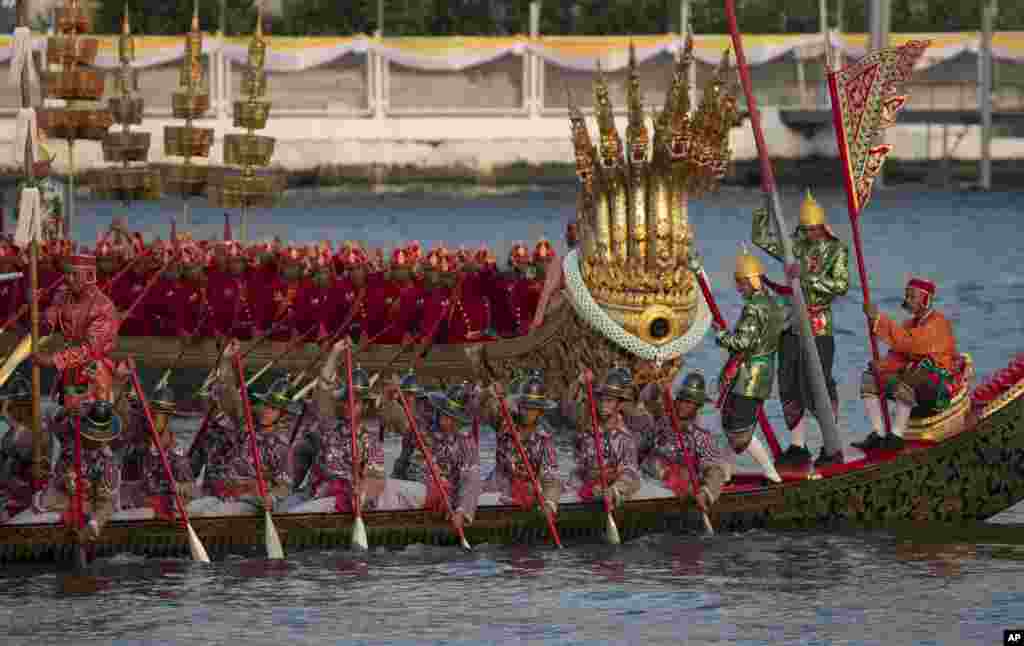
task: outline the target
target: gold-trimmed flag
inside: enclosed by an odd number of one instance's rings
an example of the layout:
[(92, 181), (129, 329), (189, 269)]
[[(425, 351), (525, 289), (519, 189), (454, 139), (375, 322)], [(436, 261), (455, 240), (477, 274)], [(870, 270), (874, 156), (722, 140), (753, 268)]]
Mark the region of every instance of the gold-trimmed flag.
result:
[(907, 97), (898, 93), (898, 86), (908, 79), (915, 65), (932, 41), (912, 40), (901, 46), (873, 52), (848, 67), (829, 73), (828, 78), (834, 122), (841, 160), (844, 164), (852, 216), (858, 216), (870, 197), (873, 180), (879, 173), (892, 146), (874, 144), (880, 131), (895, 124), (897, 112), (904, 106)]

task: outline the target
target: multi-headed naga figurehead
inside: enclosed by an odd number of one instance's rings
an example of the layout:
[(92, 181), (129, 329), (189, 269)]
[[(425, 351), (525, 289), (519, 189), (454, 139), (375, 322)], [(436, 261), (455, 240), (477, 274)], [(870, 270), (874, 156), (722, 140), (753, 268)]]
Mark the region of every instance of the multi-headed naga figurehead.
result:
[(602, 166), (609, 169), (624, 165), (623, 148), (621, 139), (615, 125), (613, 108), (610, 101), (607, 83), (598, 62), (598, 78), (594, 87), (595, 106), (601, 145), (601, 156)]

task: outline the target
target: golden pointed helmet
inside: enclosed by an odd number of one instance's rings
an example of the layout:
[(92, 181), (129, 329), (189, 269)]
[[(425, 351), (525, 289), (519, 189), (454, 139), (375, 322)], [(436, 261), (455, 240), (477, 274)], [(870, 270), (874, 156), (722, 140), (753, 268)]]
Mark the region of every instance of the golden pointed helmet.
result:
[(763, 276), (765, 272), (763, 265), (758, 258), (750, 254), (744, 245), (736, 259), (735, 278), (742, 278), (754, 279), (755, 285), (759, 284), (761, 276)]
[(810, 189), (807, 189), (805, 197), (800, 209), (800, 217), (799, 215), (800, 226), (805, 227), (817, 226), (826, 224), (825, 214), (823, 209), (817, 202), (811, 193)]

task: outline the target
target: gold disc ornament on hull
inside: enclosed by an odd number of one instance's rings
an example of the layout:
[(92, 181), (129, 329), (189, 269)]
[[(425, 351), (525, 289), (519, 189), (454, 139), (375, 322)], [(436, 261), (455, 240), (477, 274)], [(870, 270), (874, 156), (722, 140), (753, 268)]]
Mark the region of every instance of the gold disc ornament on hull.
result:
[(616, 127), (606, 81), (600, 72), (594, 88), (599, 148), (593, 144), (583, 115), (570, 99), (569, 111), (580, 189), (577, 220), (580, 244), (563, 261), (569, 298), (579, 318), (588, 324), (595, 342), (613, 345), (615, 355), (628, 357), (640, 372), (651, 372), (643, 364), (653, 362), (655, 373), (671, 379), (672, 367), (681, 368), (682, 356), (697, 346), (711, 325), (711, 316), (693, 273), (700, 266), (688, 214), (689, 202), (717, 189), (730, 161), (729, 132), (738, 122), (735, 83), (728, 82), (729, 55), (727, 50), (713, 77), (706, 83), (700, 105), (691, 108), (687, 78), (693, 62), (693, 41), (688, 36), (683, 54), (676, 64), (663, 109), (653, 117), (653, 141), (649, 140), (636, 69), (635, 53), (631, 45), (627, 93), (628, 119), (625, 147)]

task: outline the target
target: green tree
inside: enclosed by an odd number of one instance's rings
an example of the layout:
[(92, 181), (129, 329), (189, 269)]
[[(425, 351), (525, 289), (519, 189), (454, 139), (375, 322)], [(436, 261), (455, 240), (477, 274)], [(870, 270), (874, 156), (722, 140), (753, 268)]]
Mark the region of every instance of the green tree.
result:
[[(127, 4), (132, 32), (136, 34), (163, 35), (180, 35), (190, 30), (194, 4), (183, 0), (133, 0)], [(226, 29), (228, 35), (242, 35), (252, 33), (256, 19), (256, 11), (254, 0), (226, 0)], [(125, 0), (99, 0), (95, 17), (95, 33), (120, 34), (122, 19), (126, 6)], [(199, 4), (200, 28), (206, 32), (217, 32), (220, 25), (220, 3), (203, 2)]]

